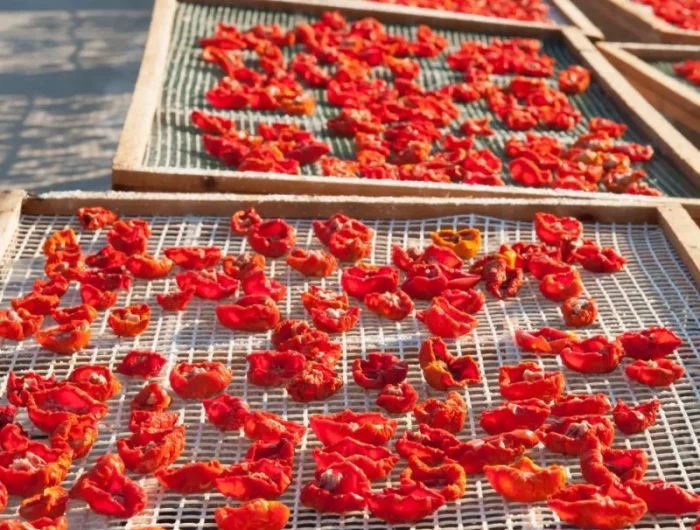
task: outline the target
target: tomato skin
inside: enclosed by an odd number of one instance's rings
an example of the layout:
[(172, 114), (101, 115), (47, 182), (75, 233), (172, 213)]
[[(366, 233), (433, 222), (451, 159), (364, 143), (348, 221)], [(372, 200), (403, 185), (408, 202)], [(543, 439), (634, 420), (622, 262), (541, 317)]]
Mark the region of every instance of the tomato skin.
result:
[(400, 479), (402, 486), (410, 486), (421, 484), (428, 488), (432, 491), (444, 497), (446, 501), (454, 501), (462, 497), (466, 491), (467, 479), (465, 472), (459, 464), (455, 463), (444, 463), (438, 466), (432, 467), (422, 462), (420, 458), (414, 456), (409, 459), (408, 466), (402, 473)]
[(323, 250), (313, 250), (309, 251), (298, 248), (292, 251), (287, 257), (287, 264), (298, 272), (307, 277), (327, 277), (333, 274), (337, 268), (337, 263), (336, 258)]
[(559, 372), (545, 373), (538, 364), (530, 362), (524, 362), (514, 366), (502, 366), (499, 370), (499, 385), (502, 396), (510, 401), (515, 401), (533, 398), (538, 398), (545, 402), (550, 402), (562, 394), (565, 382), (564, 376)]
[(594, 436), (590, 436), (585, 439), (580, 456), (580, 465), (583, 478), (589, 483), (601, 486), (616, 483), (625, 483), (631, 480), (641, 480), (646, 472), (648, 464), (647, 454), (642, 449), (613, 449), (605, 446)]
[(48, 488), (41, 493), (23, 500), (20, 505), (18, 512), (21, 517), (28, 521), (34, 521), (45, 517), (55, 519), (64, 515), (66, 510), (69, 499), (68, 491), (60, 486), (54, 486)]
[(212, 269), (207, 269), (200, 271), (190, 270), (176, 275), (176, 282), (180, 290), (185, 292), (194, 288), (195, 292), (195, 296), (207, 300), (220, 300), (234, 296), (239, 287), (239, 281), (219, 271)]
[(435, 245), (430, 245), (423, 251), (413, 248), (404, 249), (396, 244), (392, 250), (392, 263), (398, 268), (406, 273), (415, 263), (436, 263), (451, 268), (461, 269), (464, 264), (463, 260), (451, 249), (447, 247), (442, 247)]
[(7, 383), (7, 398), (10, 403), (18, 407), (26, 407), (29, 399), (29, 395), (43, 390), (47, 390), (56, 387), (58, 383), (54, 374), (45, 377), (35, 372), (26, 372), (23, 376), (18, 376), (12, 371), (10, 371)]
[(353, 378), (356, 384), (364, 389), (378, 390), (389, 384), (398, 384), (404, 381), (408, 373), (408, 364), (390, 353), (382, 352), (372, 352), (368, 354), (366, 359), (358, 358), (353, 361), (352, 370)]
[(599, 248), (594, 245), (585, 245), (576, 250), (575, 255), (575, 259), (585, 270), (596, 273), (613, 273), (618, 272), (623, 268), (626, 263), (626, 259), (611, 248)]
[(568, 394), (559, 397), (551, 406), (551, 411), (552, 415), (562, 417), (584, 415), (602, 415), (612, 410), (612, 406), (606, 394)]
[(114, 473), (103, 479), (97, 479), (90, 477), (83, 478), (79, 484), (79, 488), (75, 494), (87, 502), (93, 512), (98, 514), (118, 518), (127, 518), (137, 515), (145, 509), (148, 498), (144, 489), (137, 483), (122, 473)]
[(306, 359), (304, 355), (300, 353), (292, 351), (277, 352), (271, 351), (266, 351), (262, 352), (254, 352), (246, 356), (249, 366), (247, 374), (247, 378), (248, 382), (257, 386), (268, 387), (276, 387), (283, 386), (291, 379), (303, 371), (306, 363)]
[(185, 289), (171, 292), (170, 293), (156, 294), (156, 298), (157, 302), (164, 311), (184, 311), (194, 297), (196, 293), (196, 287), (191, 286)]
[(567, 478), (565, 467), (554, 465), (544, 468), (537, 466), (527, 457), (523, 457), (518, 461), (509, 465), (490, 465), (484, 466), (484, 473), (491, 486), (506, 499), (517, 502), (531, 503), (545, 501), (549, 497), (559, 491), (565, 486)]
[(159, 383), (153, 382), (145, 385), (133, 399), (130, 406), (132, 411), (137, 410), (142, 410), (156, 412), (161, 412), (167, 410), (170, 406), (172, 399), (170, 395), (165, 391)]
[(52, 311), (51, 316), (58, 324), (64, 324), (69, 323), (74, 320), (83, 320), (92, 323), (98, 318), (98, 313), (96, 309), (87, 304), (82, 304), (80, 305), (61, 309), (59, 308)]
[(266, 296), (256, 295), (247, 295), (240, 298), (233, 304), (226, 305), (222, 304), (216, 307), (216, 312), (217, 318), (222, 325), (234, 330), (254, 332), (260, 332), (272, 329), (280, 320), (280, 315), (278, 307), (272, 299)]
[(307, 432), (305, 427), (294, 422), (285, 420), (275, 414), (263, 411), (253, 411), (247, 418), (244, 425), (244, 431), (246, 436), (250, 439), (257, 441), (262, 441), (268, 443), (275, 443), (283, 439), (289, 440), (294, 446), (298, 445)]
[(661, 403), (657, 397), (645, 403), (642, 403), (636, 406), (629, 406), (619, 398), (613, 411), (613, 417), (615, 424), (620, 431), (628, 435), (641, 433), (652, 426), (656, 423), (657, 413)]
[(52, 432), (63, 423), (71, 418), (98, 421), (107, 414), (108, 406), (96, 400), (88, 394), (72, 384), (63, 384), (49, 389), (40, 391), (29, 395), (27, 406), (28, 417), (36, 427), (43, 432), (48, 433)]
[(49, 316), (56, 310), (60, 303), (60, 298), (55, 295), (45, 295), (32, 291), (23, 297), (11, 299), (11, 304), (13, 309), (18, 312), (23, 310), (32, 315), (37, 316)]
[(72, 454), (72, 459), (78, 459), (84, 457), (89, 453), (98, 437), (97, 421), (91, 417), (85, 418), (75, 417), (71, 417), (56, 428), (50, 435), (50, 441), (51, 447), (61, 449)]
[(83, 365), (73, 370), (68, 377), (68, 381), (95, 399), (104, 402), (116, 396), (121, 390), (121, 385), (110, 369), (104, 366), (94, 365)]
[(142, 431), (135, 433), (128, 439), (121, 439), (117, 441), (117, 449), (127, 469), (137, 474), (150, 474), (160, 468), (171, 465), (177, 460), (185, 446), (185, 426), (176, 426), (169, 429), (158, 431)]
[(632, 480), (624, 484), (646, 503), (649, 513), (658, 514), (662, 514), (681, 515), (687, 513), (697, 513), (700, 506), (700, 496), (692, 491), (686, 490), (677, 485), (660, 480), (649, 482), (642, 482), (639, 480)]
[(346, 410), (337, 413), (323, 416), (318, 414), (310, 416), (309, 423), (314, 433), (324, 446), (332, 445), (348, 437), (358, 441), (383, 447), (393, 437), (398, 425), (398, 421), (389, 419), (378, 413), (356, 413), (350, 410)]
[(617, 338), (624, 348), (625, 356), (637, 360), (647, 361), (661, 359), (671, 354), (682, 344), (682, 340), (667, 328), (654, 327), (636, 332), (626, 332)]
[(598, 316), (597, 302), (592, 298), (582, 300), (581, 297), (573, 297), (564, 301), (561, 307), (563, 318), (567, 326), (574, 327), (584, 327), (592, 324)]
[(344, 309), (312, 309), (311, 313), (312, 321), (315, 327), (321, 331), (328, 333), (343, 333), (349, 331), (355, 327), (359, 321), (361, 310), (357, 307), (352, 307), (346, 310)]
[(247, 295), (262, 295), (267, 296), (278, 302), (285, 298), (287, 290), (285, 285), (267, 277), (263, 269), (257, 269), (248, 273), (242, 280), (243, 291)]
[(108, 242), (113, 248), (130, 256), (136, 254), (141, 254), (145, 253), (148, 245), (148, 239), (151, 234), (150, 227), (146, 221), (135, 219), (129, 220), (119, 220), (113, 223), (112, 228), (107, 235)]
[(534, 222), (537, 235), (542, 241), (551, 246), (558, 246), (563, 236), (574, 237), (581, 237), (583, 230), (583, 226), (579, 221), (571, 217), (563, 217), (559, 218), (554, 215), (546, 213), (536, 213)]
[(311, 313), (313, 309), (323, 310), (331, 308), (336, 309), (348, 309), (349, 303), (347, 293), (343, 292), (340, 293), (332, 290), (324, 289), (311, 284), (308, 291), (301, 294), (302, 304), (307, 312)]
[(321, 513), (335, 513), (340, 514), (362, 510), (367, 505), (367, 499), (371, 494), (371, 486), (369, 480), (363, 471), (350, 461), (345, 460), (331, 465), (323, 471), (317, 470), (314, 481), (307, 483), (302, 490), (300, 498), (302, 504)]
[(156, 279), (166, 277), (173, 268), (173, 261), (166, 257), (157, 259), (147, 254), (130, 256), (126, 262), (126, 267), (136, 278), (151, 279)]
[(251, 461), (260, 460), (265, 458), (280, 461), (292, 466), (295, 452), (294, 444), (289, 440), (283, 438), (276, 442), (268, 443), (261, 440), (254, 442), (250, 447), (246, 455), (246, 460)]
[(192, 270), (204, 270), (215, 266), (221, 261), (222, 257), (221, 250), (217, 247), (171, 247), (164, 250), (165, 257), (181, 268)]
[(96, 287), (87, 284), (83, 284), (80, 289), (81, 298), (82, 302), (93, 307), (94, 308), (99, 311), (106, 310), (114, 306), (117, 302), (118, 297), (116, 293), (111, 291), (103, 291)]
[(122, 360), (117, 368), (117, 372), (126, 376), (148, 379), (158, 376), (167, 362), (165, 356), (157, 352), (145, 350), (130, 350)]
[(604, 336), (598, 335), (582, 341), (571, 341), (568, 346), (561, 350), (560, 357), (563, 363), (569, 368), (581, 373), (609, 373), (615, 370), (619, 364), (624, 354), (623, 348), (620, 342), (616, 340), (609, 340)]
[(336, 443), (322, 448), (314, 448), (313, 457), (320, 474), (334, 464), (345, 461), (349, 462), (361, 469), (370, 480), (386, 478), (400, 459), (387, 448), (372, 445), (349, 438), (346, 438)]
[(535, 331), (527, 331), (519, 329), (515, 331), (515, 341), (524, 351), (537, 354), (554, 354), (558, 353), (569, 344), (570, 341), (577, 339), (577, 335), (567, 332), (558, 330), (551, 328), (545, 327)]
[(286, 222), (280, 219), (272, 219), (261, 223), (252, 225), (247, 232), (248, 243), (257, 253), (270, 258), (278, 258), (290, 252), (296, 243), (296, 230)]
[(416, 314), (416, 318), (426, 325), (431, 334), (441, 337), (450, 338), (458, 338), (474, 330), (478, 325), (478, 320), (468, 313), (461, 311), (455, 307), (445, 298), (440, 296), (433, 298), (432, 304), (428, 309), (421, 311)]
[(450, 388), (461, 387), (481, 382), (481, 375), (479, 367), (472, 357), (468, 355), (457, 357), (450, 354), (444, 341), (438, 337), (432, 337), (424, 341), (419, 351), (419, 364), (423, 372), (424, 377), (430, 386), (438, 390), (446, 390)]
[(518, 430), (467, 442), (460, 442), (445, 449), (446, 455), (450, 458), (457, 461), (464, 469), (467, 474), (481, 473), (486, 465), (504, 465), (512, 462), (526, 451), (539, 443), (538, 437), (534, 432), (527, 430)]
[(431, 398), (417, 404), (414, 408), (413, 413), (416, 420), (419, 424), (426, 424), (434, 428), (442, 429), (454, 434), (460, 432), (463, 428), (466, 417), (466, 405), (464, 401), (458, 393), (451, 391), (444, 402), (435, 398)]
[(291, 399), (298, 402), (305, 403), (316, 401), (322, 401), (334, 395), (344, 384), (343, 379), (332, 369), (320, 363), (314, 362), (307, 362), (305, 368), (288, 382), (285, 388)]
[(95, 207), (82, 207), (77, 210), (77, 216), (82, 228), (89, 230), (97, 230), (109, 226), (119, 219), (119, 215), (108, 209), (97, 206)]
[(519, 429), (536, 430), (542, 426), (546, 421), (550, 414), (550, 407), (540, 400), (535, 398), (525, 400), (505, 403), (494, 409), (486, 410), (481, 413), (480, 422), (481, 427), (490, 435), (494, 435)]
[(230, 224), (232, 232), (239, 235), (245, 235), (251, 227), (261, 224), (263, 222), (261, 217), (253, 207), (251, 207), (245, 210), (240, 210), (234, 213), (231, 218)]
[(247, 274), (257, 269), (265, 269), (266, 264), (266, 260), (264, 256), (247, 252), (245, 252), (237, 256), (230, 255), (225, 257), (223, 261), (223, 269), (226, 275), (241, 281)]
[(368, 500), (369, 509), (372, 515), (391, 524), (414, 523), (424, 519), (444, 505), (445, 498), (421, 485), (403, 486), (396, 488), (386, 488), (380, 493), (374, 493)]
[(189, 363), (183, 362), (176, 364), (170, 372), (169, 379), (171, 387), (182, 399), (195, 400), (201, 400), (209, 398), (223, 391), (231, 382), (234, 372), (219, 362), (208, 361)]
[(170, 429), (176, 426), (179, 420), (179, 414), (175, 412), (136, 410), (132, 410), (129, 423), (129, 430), (133, 433), (137, 433), (147, 431), (157, 431)]
[(255, 499), (244, 503), (238, 507), (234, 508), (227, 506), (215, 509), (215, 520), (219, 530), (283, 530), (286, 526), (289, 519), (290, 513), (289, 509), (283, 504), (277, 501), (270, 501), (262, 499)]
[(226, 468), (216, 480), (215, 485), (217, 490), (223, 495), (245, 501), (260, 498), (271, 500), (277, 498), (285, 492), (291, 483), (291, 467), (279, 461), (267, 459), (263, 459), (251, 462), (245, 461)]
[(446, 457), (446, 450), (461, 443), (454, 435), (444, 430), (431, 427), (425, 424), (420, 424), (418, 433), (407, 431), (398, 439), (395, 445), (397, 453), (403, 458), (408, 459), (415, 456), (425, 463), (431, 465), (435, 465), (443, 462)]
[(0, 338), (15, 341), (22, 341), (35, 334), (43, 322), (44, 318), (42, 315), (34, 315), (25, 309), (21, 308), (16, 311), (10, 311), (0, 310)]
[(467, 228), (458, 230), (444, 229), (430, 234), (434, 245), (447, 248), (451, 250), (461, 258), (468, 259), (473, 258), (479, 251), (481, 247), (481, 231), (475, 228)]
[(33, 285), (33, 291), (43, 295), (54, 295), (62, 298), (66, 293), (70, 285), (70, 281), (62, 275), (57, 275), (48, 280), (36, 279)]
[(612, 422), (604, 416), (587, 415), (583, 416), (573, 416), (558, 418), (553, 422), (542, 427), (538, 432), (538, 436), (547, 449), (555, 453), (579, 456), (583, 450), (586, 438), (590, 436), (595, 436), (603, 446), (611, 446), (615, 435), (615, 428)]
[(633, 380), (651, 387), (665, 387), (670, 386), (682, 377), (685, 373), (685, 369), (670, 359), (659, 359), (655, 361), (646, 361), (638, 360), (630, 364), (625, 367), (625, 372), (628, 377)]
[(115, 334), (120, 337), (134, 337), (144, 333), (150, 324), (151, 310), (149, 304), (138, 304), (112, 310), (107, 321)]
[(368, 293), (378, 293), (393, 292), (397, 289), (400, 276), (399, 271), (389, 266), (366, 265), (361, 263), (360, 264), (344, 269), (341, 278), (341, 284), (345, 292), (350, 296), (359, 300), (363, 300)]
[(215, 480), (223, 473), (224, 468), (217, 459), (207, 462), (196, 462), (188, 463), (178, 468), (161, 468), (156, 470), (155, 475), (160, 484), (167, 489), (183, 494), (203, 493), (212, 490), (215, 484)]
[[(8, 494), (25, 498), (42, 493), (46, 488), (60, 485), (66, 476), (71, 465), (71, 454), (59, 449), (52, 449), (41, 443), (28, 440), (10, 450), (4, 450), (0, 452), (0, 481), (6, 488)], [(12, 467), (12, 463), (17, 459), (36, 458), (40, 458), (45, 463), (30, 470), (17, 470)]]

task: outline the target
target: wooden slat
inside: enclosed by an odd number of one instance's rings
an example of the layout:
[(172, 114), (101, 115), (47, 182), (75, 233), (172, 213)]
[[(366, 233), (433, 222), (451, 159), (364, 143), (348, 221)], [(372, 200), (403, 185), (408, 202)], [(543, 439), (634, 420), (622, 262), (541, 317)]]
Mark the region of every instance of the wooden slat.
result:
[(8, 251), (16, 232), (19, 222), (23, 201), (26, 195), (25, 192), (17, 190), (0, 192), (0, 263), (2, 262), (2, 258), (6, 257)]
[(700, 227), (683, 208), (677, 205), (673, 206), (669, 205), (659, 207), (659, 223), (676, 250), (680, 255), (686, 265), (689, 269), (698, 286), (700, 283)]
[[(608, 42), (599, 44), (623, 49), (636, 57), (649, 61), (663, 60), (678, 61), (686, 59), (700, 59), (700, 45), (680, 44), (637, 43), (635, 42)], [(600, 46), (601, 50), (604, 47)]]
[(552, 0), (552, 2), (556, 7), (564, 16), (569, 22), (582, 31), (584, 35), (590, 39), (597, 41), (605, 39), (603, 33), (581, 10), (572, 0)]

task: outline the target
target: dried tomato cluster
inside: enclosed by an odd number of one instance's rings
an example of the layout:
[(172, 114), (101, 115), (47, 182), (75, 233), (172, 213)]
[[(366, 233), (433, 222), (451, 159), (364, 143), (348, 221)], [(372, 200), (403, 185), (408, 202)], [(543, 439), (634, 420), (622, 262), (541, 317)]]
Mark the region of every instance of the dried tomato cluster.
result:
[(684, 78), (695, 85), (700, 85), (700, 60), (688, 60), (674, 64), (674, 72), (679, 76)]
[(654, 14), (658, 17), (673, 25), (686, 30), (696, 31), (700, 30), (700, 6), (696, 0), (633, 0), (636, 2), (647, 5), (653, 8)]
[(501, 0), (497, 2), (484, 2), (477, 0), (372, 0), (379, 2), (431, 9), (460, 12), (461, 13), (523, 21), (540, 22), (551, 22), (548, 15), (550, 7), (547, 3), (541, 0)]

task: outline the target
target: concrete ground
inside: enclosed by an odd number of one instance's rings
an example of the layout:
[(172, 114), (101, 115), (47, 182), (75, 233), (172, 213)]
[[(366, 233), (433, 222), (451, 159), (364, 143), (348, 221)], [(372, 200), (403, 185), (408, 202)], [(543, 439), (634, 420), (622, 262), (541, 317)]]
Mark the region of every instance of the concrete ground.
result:
[(152, 0), (0, 0), (0, 189), (19, 188), (36, 191), (80, 189), (98, 190), (111, 188), (111, 164), (128, 107), (141, 60), (152, 8)]

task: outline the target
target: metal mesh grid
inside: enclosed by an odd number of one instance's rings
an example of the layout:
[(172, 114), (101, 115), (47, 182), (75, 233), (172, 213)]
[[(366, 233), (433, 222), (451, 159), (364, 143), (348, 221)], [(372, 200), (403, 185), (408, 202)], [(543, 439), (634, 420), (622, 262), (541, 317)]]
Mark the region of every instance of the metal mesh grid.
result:
[[(663, 404), (657, 424), (643, 434), (627, 438), (619, 435), (614, 445), (646, 449), (650, 458), (648, 479), (662, 478), (692, 489), (700, 488), (700, 444), (698, 440), (700, 382), (700, 293), (683, 263), (658, 225), (603, 225), (586, 223), (584, 236), (616, 249), (629, 260), (625, 269), (616, 275), (583, 274), (586, 290), (600, 302), (600, 316), (595, 326), (582, 332), (582, 336), (603, 333), (610, 336), (652, 325), (668, 325), (685, 341), (674, 357), (686, 367), (687, 375), (670, 389), (657, 391), (627, 381), (621, 368), (606, 376), (587, 377), (563, 368), (557, 358), (533, 358), (549, 369), (563, 369), (567, 378), (567, 391), (608, 393), (612, 400), (645, 401), (658, 394)], [(307, 425), (309, 414), (337, 412), (349, 407), (358, 410), (378, 410), (373, 404), (374, 397), (355, 385), (348, 370), (354, 358), (376, 350), (387, 350), (409, 361), (409, 379), (423, 398), (445, 396), (425, 385), (416, 359), (419, 346), (428, 335), (413, 317), (394, 324), (365, 311), (357, 328), (339, 338), (345, 352), (338, 366), (347, 385), (326, 402), (301, 405), (288, 400), (283, 389), (262, 389), (247, 385), (245, 355), (251, 351), (270, 347), (268, 334), (236, 334), (216, 323), (213, 302), (195, 300), (184, 314), (163, 314), (155, 303), (150, 328), (137, 339), (117, 339), (107, 327), (104, 313), (93, 325), (92, 346), (72, 358), (59, 357), (39, 349), (35, 342), (0, 344), (0, 370), (3, 395), (7, 372), (34, 370), (62, 378), (78, 365), (98, 362), (114, 369), (126, 352), (133, 348), (154, 349), (170, 357), (164, 375), (177, 361), (215, 359), (234, 368), (234, 380), (226, 392), (245, 398), (254, 409), (265, 409)], [(476, 331), (452, 347), (476, 357), (484, 375), (483, 383), (461, 391), (470, 409), (461, 439), (484, 436), (478, 424), (480, 412), (499, 404), (498, 366), (519, 362), (521, 355), (511, 339), (514, 328), (563, 327), (558, 306), (539, 295), (536, 281), (529, 278), (517, 298), (504, 303), (489, 296)], [(555, 516), (543, 505), (532, 506), (505, 502), (480, 475), (469, 476), (466, 496), (415, 526), (420, 529), (510, 529), (559, 528)], [(213, 510), (228, 501), (216, 492), (185, 497), (162, 491), (154, 477), (139, 479), (150, 494), (147, 511), (128, 522), (101, 518), (79, 503), (71, 504), (69, 518), (72, 529), (134, 528), (155, 523), (167, 529), (214, 528)], [(495, 251), (503, 241), (536, 240), (532, 224), (471, 215), (427, 220), (367, 221), (377, 232), (371, 261), (388, 264), (392, 244), (427, 246), (430, 232), (441, 227), (476, 226), (483, 231), (485, 251)], [(78, 227), (75, 217), (23, 216), (9, 262), (0, 272), (0, 304), (8, 307), (10, 298), (29, 292), (34, 280), (43, 274), (42, 243), (47, 235), (66, 226)], [(163, 248), (175, 245), (217, 245), (230, 254), (246, 250), (246, 240), (230, 233), (228, 219), (211, 217), (152, 217), (149, 253), (162, 256)], [(187, 426), (187, 445), (177, 464), (198, 460), (220, 459), (226, 466), (242, 459), (249, 444), (241, 435), (221, 434), (207, 422), (200, 402), (184, 402), (175, 397), (173, 406)], [(317, 514), (299, 504), (299, 489), (312, 478), (315, 466), (310, 452), (320, 445), (310, 431), (296, 451), (293, 484), (282, 498), (292, 511), (289, 528), (297, 530), (316, 528), (378, 530), (386, 525), (364, 513), (341, 518)], [(66, 481), (67, 487), (103, 453), (116, 451), (116, 440), (128, 435), (129, 403), (143, 384), (120, 376), (124, 390), (109, 402), (110, 412), (100, 424), (100, 438), (89, 455), (74, 464)], [(311, 283), (279, 261), (270, 261), (267, 272), (288, 286), (288, 297), (279, 304), (283, 318), (306, 318), (299, 296)], [(131, 294), (120, 293), (119, 305), (153, 301), (156, 293), (176, 289), (173, 277), (149, 282), (137, 280)], [(577, 459), (548, 453), (541, 446), (530, 452), (537, 464), (567, 464), (572, 482), (581, 482)], [(691, 521), (669, 517), (647, 518), (637, 528), (675, 529), (691, 527)], [(300, 247), (320, 248), (308, 220), (293, 220)], [(93, 253), (105, 245), (105, 230), (80, 235), (83, 252)], [(410, 414), (400, 418), (399, 433), (417, 427)], [(62, 300), (65, 305), (80, 303), (75, 286)], [(339, 289), (339, 274), (316, 283)], [(17, 504), (15, 499), (0, 519), (12, 516)], [(399, 464), (389, 479), (396, 482), (405, 462)], [(22, 425), (31, 425), (21, 412)], [(168, 388), (167, 376), (161, 382)]]
[[(278, 24), (287, 29), (314, 18), (307, 15), (180, 3), (177, 11), (168, 59), (168, 65), (161, 100), (155, 115), (152, 131), (144, 162), (147, 167), (227, 170), (226, 166), (206, 152), (202, 144), (201, 133), (191, 124), (190, 115), (193, 109), (212, 110), (205, 97), (206, 91), (216, 85), (220, 76), (218, 68), (202, 60), (198, 39), (215, 31), (217, 22), (223, 21), (247, 28), (259, 23)], [(291, 117), (278, 112), (216, 111), (234, 120), (242, 130), (255, 130), (261, 121), (295, 121), (331, 146), (332, 154), (341, 158), (355, 158), (353, 140), (333, 136), (326, 130), (326, 120), (338, 114), (339, 109), (326, 103), (325, 90), (311, 90), (317, 101), (316, 114), (305, 117)], [(586, 130), (588, 119), (594, 116), (602, 116), (631, 125), (625, 139), (632, 142), (650, 143), (640, 130), (610, 101), (597, 83), (592, 83), (586, 93), (570, 98), (574, 106), (583, 113), (584, 118), (574, 131), (567, 133), (545, 131), (558, 136), (566, 145)], [(671, 196), (698, 196), (698, 189), (671, 164), (658, 150), (653, 162), (644, 165), (649, 174), (649, 183)], [(442, 56), (436, 59), (420, 60), (421, 72), (418, 81), (427, 89), (434, 89), (462, 78), (457, 73), (449, 69)], [(487, 147), (504, 160), (504, 143), (512, 134), (525, 135), (508, 131), (498, 119), (491, 123), (497, 135), (489, 138), (477, 137), (476, 148)], [(577, 61), (559, 39), (545, 39), (543, 52), (556, 58), (558, 68), (566, 68)], [(451, 52), (466, 40), (488, 41), (493, 37), (486, 34), (435, 30), (449, 40)], [(451, 124), (454, 131), (467, 117), (479, 117), (490, 114), (486, 101), (458, 105), (462, 116)], [(388, 25), (388, 31), (415, 39), (415, 26)], [(322, 175), (319, 164), (302, 167), (302, 175)], [(510, 176), (506, 165), (504, 179), (508, 185), (518, 186)], [(508, 76), (496, 76), (494, 80), (500, 84), (508, 83)], [(390, 79), (388, 73), (377, 69), (376, 73)], [(289, 57), (297, 51), (285, 50)]]

